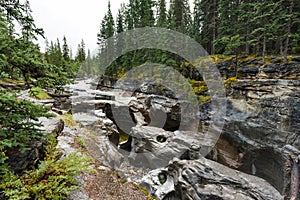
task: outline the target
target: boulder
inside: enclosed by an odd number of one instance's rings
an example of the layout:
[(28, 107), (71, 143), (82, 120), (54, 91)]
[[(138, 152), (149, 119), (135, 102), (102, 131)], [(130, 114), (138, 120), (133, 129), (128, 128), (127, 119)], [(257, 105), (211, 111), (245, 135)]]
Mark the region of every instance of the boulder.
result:
[(159, 169), (152, 171), (142, 179), (140, 184), (147, 189), (150, 194), (162, 199), (167, 200), (167, 199), (178, 200), (184, 199), (189, 200), (216, 199), (221, 200), (239, 199), (248, 200), (283, 200), (284, 198), (278, 191), (263, 179), (240, 172), (223, 166), (217, 163), (202, 157), (196, 160), (179, 160), (175, 159), (165, 168)]
[(166, 131), (160, 128), (148, 126), (139, 126), (137, 127), (133, 127), (130, 136), (132, 137), (131, 150), (132, 148), (129, 158), (131, 161), (132, 165), (147, 168), (154, 169), (165, 166), (174, 158), (189, 159), (196, 159), (200, 156), (202, 152), (207, 152), (214, 144), (217, 139), (212, 135), (207, 135), (200, 133), (189, 131), (176, 131), (174, 132)]

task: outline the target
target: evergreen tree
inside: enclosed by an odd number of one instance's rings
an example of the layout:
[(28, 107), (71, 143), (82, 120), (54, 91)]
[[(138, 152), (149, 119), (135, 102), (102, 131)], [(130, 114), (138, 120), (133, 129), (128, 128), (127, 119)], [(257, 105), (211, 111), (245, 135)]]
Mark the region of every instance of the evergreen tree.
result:
[(113, 16), (111, 10), (111, 5), (109, 1), (108, 6), (107, 20), (106, 27), (106, 37), (109, 38), (113, 36), (115, 32), (115, 27), (114, 27), (115, 25)]
[(275, 3), (270, 0), (265, 0), (267, 1), (261, 1), (254, 3), (251, 4), (253, 7), (255, 17), (251, 19), (253, 23), (254, 23), (256, 27), (252, 30), (251, 35), (255, 35), (255, 37), (252, 41), (252, 44), (256, 46), (256, 54), (261, 53), (263, 60), (264, 63), (265, 61), (265, 56), (267, 53), (267, 45), (268, 43), (276, 38), (276, 35), (273, 34), (277, 32), (276, 20), (278, 8), (279, 3)]
[(81, 42), (78, 46), (77, 55), (76, 54), (75, 60), (81, 63), (85, 61), (86, 60), (85, 45), (83, 38)]
[(36, 39), (37, 36), (41, 36), (43, 37), (44, 32), (42, 28), (37, 28), (32, 17), (31, 12), (29, 1), (27, 0), (23, 3), (18, 0), (0, 0), (0, 8), (1, 12), (5, 15), (8, 25), (10, 35), (16, 34), (15, 29), (14, 31), (15, 22), (18, 22), (18, 24), (22, 31), (23, 37), (27, 38), (28, 39)]
[(111, 6), (109, 1), (108, 6), (108, 11), (105, 15), (102, 21), (101, 22), (100, 31), (97, 35), (97, 40), (98, 40), (97, 44), (99, 45), (100, 49), (100, 51), (106, 48), (109, 44), (106, 43), (106, 40), (114, 35), (115, 31), (114, 25), (115, 27), (113, 16), (111, 10)]
[(293, 1), (294, 5), (293, 11), (291, 15), (292, 20), (291, 25), (291, 35), (292, 37), (290, 43), (289, 48), (293, 54), (300, 54), (300, 1)]
[[(124, 32), (124, 18), (125, 6), (126, 5), (122, 4), (121, 9), (118, 10), (118, 14), (116, 19), (117, 25), (116, 29), (116, 33), (119, 34)], [(121, 55), (123, 54), (122, 52), (124, 49), (125, 42), (122, 36), (120, 38), (118, 34), (116, 38), (116, 42), (117, 50), (116, 48), (117, 53)], [(117, 65), (122, 66), (122, 58), (118, 57), (116, 60)]]
[[(111, 16), (110, 3), (108, 6), (108, 11), (102, 21), (98, 38), (98, 43), (103, 50), (109, 45), (106, 42), (108, 38), (118, 33), (140, 27), (151, 26), (166, 27), (189, 35), (197, 41), (211, 54), (233, 54), (237, 57), (241, 54), (253, 54), (264, 57), (268, 54), (282, 54), (286, 59), (288, 54), (295, 52), (300, 52), (300, 1), (292, 0), (255, 0), (194, 0), (194, 11), (191, 15), (189, 0), (170, 0), (170, 6), (168, 10), (166, 8), (166, 0), (129, 0), (128, 4), (123, 4), (117, 15), (116, 22), (116, 31), (114, 31), (114, 22)], [(169, 55), (162, 51), (140, 50), (139, 51), (131, 52), (121, 58), (123, 59), (118, 58), (113, 68), (117, 69), (121, 66), (125, 66), (136, 65), (144, 61), (151, 60), (166, 61)], [(121, 41), (120, 38), (116, 38), (115, 43), (122, 49), (126, 49), (130, 41)], [(169, 57), (174, 61), (179, 65), (181, 60), (173, 56)], [(154, 7), (156, 10), (154, 19)]]
[(65, 35), (63, 38), (63, 42), (62, 51), (63, 57), (65, 61), (69, 61), (70, 59), (70, 52), (67, 42)]
[(241, 5), (240, 6), (241, 0), (236, 0), (234, 1), (230, 1), (229, 3), (225, 1), (220, 1), (217, 10), (219, 16), (218, 19), (218, 23), (216, 27), (216, 31), (217, 33), (216, 37), (214, 41), (214, 45), (216, 46), (215, 52), (220, 53), (233, 54), (237, 54), (244, 43), (243, 39), (245, 35), (245, 30), (243, 25), (241, 20), (244, 16), (240, 9)]
[(154, 4), (152, 0), (141, 0), (136, 2), (140, 3), (138, 5), (138, 18), (140, 19), (138, 24), (137, 27), (143, 27), (150, 26), (148, 27), (154, 26), (155, 19), (154, 18), (153, 8)]
[(202, 0), (197, 6), (197, 8), (202, 12), (199, 12), (203, 15), (200, 17), (201, 23), (201, 30), (200, 34), (201, 39), (201, 43), (207, 51), (214, 55), (215, 52), (215, 45), (214, 43), (216, 39), (217, 35), (217, 19), (218, 15), (217, 10), (218, 0), (212, 0), (212, 2), (209, 0)]
[(299, 15), (299, 13), (297, 13), (293, 16), (294, 11), (295, 7), (295, 3), (294, 0), (289, 0), (288, 3), (287, 9), (285, 17), (286, 17), (285, 24), (286, 24), (285, 29), (286, 30), (284, 36), (285, 37), (284, 42), (285, 40), (283, 54), (285, 61), (287, 61), (287, 57), (289, 50), (291, 38), (296, 35), (292, 35), (292, 27), (295, 23), (299, 22), (299, 17), (296, 21), (295, 18), (295, 16)]
[(166, 4), (166, 0), (159, 0), (158, 5), (157, 23), (155, 24), (159, 27), (167, 27), (167, 13)]
[(169, 28), (183, 33), (189, 34), (190, 30), (191, 22), (192, 21), (190, 9), (189, 2), (188, 0), (171, 0), (170, 3), (170, 7), (168, 13), (168, 18)]
[(55, 49), (56, 47), (56, 52), (57, 56), (56, 54), (57, 57), (56, 60), (57, 58), (56, 65), (60, 66), (62, 64), (62, 60), (63, 56), (62, 55), (62, 51), (60, 41), (57, 37), (57, 41)]
[(194, 3), (194, 10), (193, 14), (191, 30), (190, 32), (190, 36), (196, 40), (196, 41), (200, 43), (200, 35), (202, 20), (201, 16), (202, 16), (201, 12), (202, 12), (200, 8), (199, 10), (200, 0), (195, 0)]
[(117, 33), (122, 33), (124, 30), (124, 16), (123, 18), (124, 12), (123, 14), (124, 10), (124, 7), (122, 7), (122, 8), (118, 10), (118, 14), (116, 20), (117, 24), (116, 22), (117, 25), (116, 30)]

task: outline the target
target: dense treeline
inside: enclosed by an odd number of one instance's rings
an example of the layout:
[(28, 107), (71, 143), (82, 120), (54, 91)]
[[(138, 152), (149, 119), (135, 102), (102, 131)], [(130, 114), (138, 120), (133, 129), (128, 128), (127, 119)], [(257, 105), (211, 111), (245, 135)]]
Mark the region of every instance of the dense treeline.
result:
[[(118, 33), (135, 28), (150, 26), (162, 27), (181, 32), (188, 35), (193, 38), (198, 42), (211, 54), (255, 55), (263, 58), (267, 55), (283, 55), (286, 59), (288, 54), (296, 54), (300, 52), (300, 1), (296, 0), (229, 0), (194, 0), (193, 5), (193, 11), (188, 0), (170, 0), (168, 7), (166, 0), (130, 0), (128, 4), (122, 4), (117, 15), (116, 20), (114, 20), (109, 3), (107, 13), (101, 22), (100, 29), (97, 37), (100, 50), (111, 44), (106, 44), (106, 39)], [(123, 57), (123, 59), (118, 59), (114, 65), (115, 68), (128, 67), (129, 61), (131, 65), (136, 65), (146, 60), (151, 60), (155, 57), (154, 61), (161, 60), (167, 55), (172, 58), (167, 52), (149, 53), (147, 57), (143, 56), (145, 52), (140, 53), (134, 52)], [(172, 59), (174, 61), (178, 64), (178, 59)]]
[[(59, 40), (55, 43), (51, 42), (51, 46), (47, 45), (46, 52), (43, 54), (38, 46), (34, 42), (38, 36), (43, 37), (43, 29), (36, 28), (31, 13), (30, 5), (28, 1), (21, 2), (17, 0), (0, 0), (0, 82), (23, 83), (26, 88), (31, 88), (31, 93), (35, 90), (43, 91), (41, 88), (52, 88), (56, 92), (61, 91), (63, 85), (71, 82), (73, 77), (76, 75), (81, 62), (85, 61), (84, 41), (80, 44), (75, 60), (72, 57), (65, 36), (61, 47)], [(44, 116), (48, 109), (33, 104), (28, 102), (23, 102), (17, 99), (16, 91), (7, 91), (0, 87), (0, 107), (2, 108), (0, 114), (0, 150), (13, 147), (18, 148), (25, 148), (29, 141), (42, 138), (42, 132), (36, 127), (37, 123), (33, 122), (39, 117)], [(16, 23), (20, 28), (21, 32), (15, 28)]]
[[(42, 94), (46, 94), (44, 98), (51, 98), (42, 88), (52, 88), (56, 91), (60, 91), (65, 83), (70, 83), (84, 58), (82, 55), (82, 43), (80, 47), (81, 52), (77, 55), (75, 61), (71, 58), (69, 49), (65, 38), (61, 49), (59, 42), (48, 46), (45, 54), (41, 53), (39, 46), (34, 43), (37, 37), (43, 36), (43, 30), (36, 27), (32, 18), (29, 1), (9, 0), (0, 0), (0, 81), (1, 85), (0, 90), (0, 199), (65, 199), (71, 191), (79, 188), (74, 177), (86, 171), (88, 166), (92, 163), (90, 158), (84, 157), (76, 152), (62, 159), (60, 153), (56, 147), (57, 145), (56, 139), (54, 134), (46, 135), (41, 128), (42, 124), (38, 121), (40, 117), (55, 117), (49, 113), (50, 108), (42, 105), (37, 105), (30, 101), (20, 99), (17, 91), (11, 88), (19, 89), (23, 86), (30, 89), (29, 95), (36, 98), (42, 98)], [(34, 155), (38, 158), (28, 164), (19, 158), (25, 159)], [(10, 164), (11, 156), (16, 156), (16, 162), (19, 164)], [(3, 89), (8, 85), (15, 85), (19, 85), (8, 89)], [(13, 170), (19, 168), (27, 171)]]
[(31, 13), (30, 5), (28, 0), (23, 3), (16, 0), (0, 0), (0, 72), (1, 78), (8, 78), (16, 80), (24, 80), (28, 88), (33, 85), (43, 87), (49, 87), (60, 90), (62, 85), (70, 82), (70, 78), (75, 76), (81, 64), (86, 58), (84, 42), (81, 43), (78, 50), (78, 54), (73, 60), (65, 36), (63, 39), (63, 46), (58, 39), (56, 43), (51, 42), (51, 44), (47, 46), (45, 54), (41, 53), (39, 46), (35, 42), (38, 37), (45, 37), (42, 29), (36, 27), (33, 19)]

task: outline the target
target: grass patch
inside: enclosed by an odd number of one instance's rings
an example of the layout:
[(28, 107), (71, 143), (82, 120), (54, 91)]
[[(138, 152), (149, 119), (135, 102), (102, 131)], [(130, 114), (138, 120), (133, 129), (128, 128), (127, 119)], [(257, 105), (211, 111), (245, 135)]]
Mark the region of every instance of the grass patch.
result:
[(79, 144), (81, 148), (86, 148), (87, 146), (87, 145), (84, 140), (83, 138), (79, 137), (78, 136), (75, 140), (77, 144), (78, 143)]

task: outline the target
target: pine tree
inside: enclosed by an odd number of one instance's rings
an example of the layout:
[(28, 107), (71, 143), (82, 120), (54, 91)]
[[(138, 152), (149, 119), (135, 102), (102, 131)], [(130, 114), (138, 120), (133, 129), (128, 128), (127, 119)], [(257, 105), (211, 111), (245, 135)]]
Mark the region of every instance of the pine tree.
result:
[(290, 48), (290, 53), (296, 54), (300, 54), (300, 1), (293, 1), (294, 3), (294, 7), (293, 11), (291, 15), (292, 20), (291, 33), (291, 38), (290, 45), (289, 50)]
[(190, 36), (194, 38), (196, 41), (200, 43), (200, 35), (202, 20), (201, 15), (202, 17), (201, 11), (202, 13), (201, 9), (199, 9), (200, 4), (200, 0), (195, 0), (194, 3), (194, 9), (192, 23), (190, 34)]
[(197, 7), (200, 11), (201, 15), (200, 19), (201, 23), (201, 33), (200, 31), (201, 39), (201, 43), (207, 51), (214, 55), (215, 51), (215, 42), (217, 37), (217, 33), (218, 15), (217, 10), (218, 0), (211, 0), (213, 1), (207, 0), (203, 0), (198, 3)]
[(138, 5), (138, 18), (140, 19), (137, 27), (143, 27), (150, 26), (148, 27), (154, 26), (155, 18), (154, 20), (153, 6), (154, 4), (152, 0), (141, 0), (136, 2), (140, 3)]
[(34, 22), (33, 18), (31, 14), (30, 4), (28, 0), (27, 0), (23, 3), (17, 0), (0, 0), (0, 10), (6, 17), (6, 18), (8, 25), (10, 35), (16, 34), (14, 27), (15, 27), (15, 22), (18, 22), (18, 24), (21, 30), (22, 34), (25, 39), (36, 39), (37, 36), (41, 36), (44, 37), (44, 33), (42, 29), (41, 28), (37, 28)]
[[(241, 54), (253, 54), (262, 56), (264, 59), (267, 54), (282, 54), (286, 59), (288, 54), (295, 52), (300, 52), (300, 1), (292, 0), (230, 0), (194, 0), (194, 10), (192, 15), (190, 9), (190, 5), (188, 0), (170, 0), (170, 6), (168, 10), (166, 8), (166, 0), (129, 0), (128, 4), (123, 4), (121, 10), (119, 10), (116, 20), (116, 33), (120, 33), (124, 31), (139, 27), (152, 26), (164, 27), (184, 33), (189, 35), (201, 44), (210, 54), (235, 54), (237, 58)], [(131, 52), (122, 58), (122, 63), (119, 58), (117, 64), (126, 67), (140, 63), (144, 60), (153, 60), (149, 55), (165, 62), (167, 54), (157, 51), (153, 52), (142, 50), (141, 51)], [(100, 31), (98, 35), (98, 43), (103, 49), (109, 45), (105, 41), (114, 34), (114, 27), (109, 4), (108, 11), (102, 21)], [(125, 49), (131, 41), (121, 41), (117, 38), (114, 42)], [(154, 18), (154, 8), (156, 8), (155, 19)], [(173, 58), (178, 63), (180, 59), (175, 58)]]
[(166, 4), (166, 0), (159, 0), (158, 5), (157, 23), (155, 24), (159, 27), (167, 27), (167, 13)]
[(64, 35), (63, 39), (62, 54), (63, 57), (65, 61), (69, 61), (70, 59), (70, 51), (68, 46), (66, 37)]
[(114, 25), (114, 21), (111, 10), (111, 5), (109, 1), (108, 6), (108, 11), (105, 15), (102, 21), (101, 22), (100, 31), (97, 35), (97, 44), (98, 44), (100, 48), (100, 52), (108, 46), (111, 45), (106, 43), (106, 40), (114, 35), (115, 31)]
[(107, 20), (106, 27), (106, 34), (107, 38), (109, 38), (113, 36), (115, 32), (114, 26), (115, 26), (114, 20), (113, 17), (111, 10), (111, 5), (109, 1), (108, 6)]
[(294, 21), (295, 23), (293, 15), (295, 5), (294, 0), (289, 0), (288, 2), (289, 4), (287, 8), (288, 8), (287, 15), (288, 19), (286, 21), (286, 31), (284, 36), (285, 38), (284, 49), (283, 54), (285, 61), (289, 60), (287, 58), (290, 45), (291, 33), (292, 35), (291, 31)]
[(85, 45), (83, 38), (80, 44), (78, 44), (77, 56), (76, 54), (75, 60), (81, 63), (85, 61), (86, 60)]
[(132, 14), (131, 9), (128, 4), (125, 9), (124, 17), (124, 21), (125, 27), (127, 30), (130, 30), (134, 28), (134, 22)]
[(169, 28), (173, 29), (174, 30), (180, 31), (182, 30), (183, 14), (183, 1), (181, 0), (171, 0), (170, 3), (169, 14), (168, 18), (169, 22)]
[[(117, 27), (116, 28), (116, 32), (119, 34), (124, 32), (124, 18), (125, 6), (126, 5), (122, 4), (121, 9), (118, 10), (118, 14), (116, 20)], [(120, 55), (124, 54), (121, 52), (124, 50), (124, 46), (125, 42), (123, 37), (119, 37), (119, 35), (117, 35), (116, 40), (116, 44), (117, 48), (116, 50), (119, 55)], [(122, 58), (118, 57), (116, 60), (117, 65), (122, 66)]]
[(183, 33), (190, 34), (191, 30), (191, 28), (190, 30), (192, 20), (190, 8), (188, 0), (171, 0), (170, 3), (170, 7), (168, 11), (168, 24), (169, 22), (168, 28), (178, 31)]
[(26, 0), (24, 6), (24, 8), (27, 20), (24, 20), (22, 30), (22, 35), (25, 41), (28, 41), (34, 37), (34, 35), (32, 33), (32, 29), (31, 25), (32, 23), (31, 19), (32, 19), (30, 12), (31, 14), (31, 10), (30, 5), (28, 0)]
[(276, 34), (278, 31), (278, 15), (280, 2), (275, 3), (270, 0), (266, 0), (268, 1), (261, 1), (254, 3), (251, 4), (253, 7), (255, 17), (251, 20), (255, 25), (256, 27), (252, 30), (251, 35), (254, 35), (255, 37), (252, 41), (252, 42), (256, 47), (256, 51), (257, 55), (260, 51), (263, 59), (263, 64), (265, 61), (265, 57), (267, 53), (268, 42), (272, 42), (276, 39), (277, 35)]
[(217, 34), (213, 44), (218, 48), (215, 49), (217, 53), (235, 54), (237, 55), (241, 50), (241, 48), (245, 43), (244, 39), (246, 34), (244, 29), (246, 26), (242, 23), (242, 19), (244, 16), (240, 9), (241, 7), (241, 0), (236, 0), (229, 3), (225, 1), (220, 1), (218, 5), (217, 11), (219, 16), (218, 19), (218, 23), (216, 29)]
[(56, 53), (57, 59), (56, 65), (60, 66), (62, 64), (62, 60), (63, 56), (61, 46), (60, 41), (57, 37), (56, 49)]
[(116, 26), (116, 31), (117, 33), (121, 33), (124, 32), (124, 8), (122, 5), (122, 8), (118, 10), (118, 14), (116, 20), (117, 28)]

